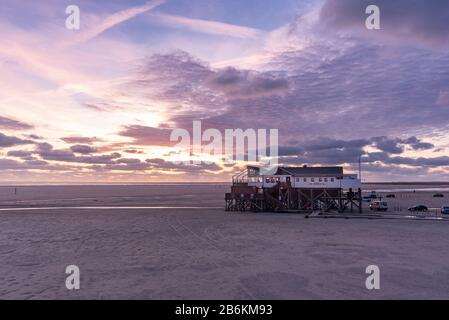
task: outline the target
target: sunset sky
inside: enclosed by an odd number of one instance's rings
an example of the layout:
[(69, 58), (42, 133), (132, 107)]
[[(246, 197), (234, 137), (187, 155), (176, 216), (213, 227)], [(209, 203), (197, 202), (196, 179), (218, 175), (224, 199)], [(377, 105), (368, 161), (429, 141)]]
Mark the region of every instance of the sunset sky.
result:
[[(358, 157), (362, 155), (363, 179), (369, 181), (448, 181), (449, 175), (449, 1), (445, 0), (322, 0), (166, 0), (50, 1), (0, 0), (0, 183), (32, 183), (226, 181), (240, 167), (221, 163), (189, 165), (174, 164), (172, 160), (179, 151), (168, 139), (173, 128), (191, 129), (193, 120), (201, 120), (204, 128), (279, 129), (279, 162), (288, 165), (343, 165), (349, 172), (357, 170)], [(381, 30), (367, 30), (365, 9), (371, 3), (381, 8)], [(65, 26), (67, 5), (78, 5), (81, 11), (81, 30), (68, 30)]]

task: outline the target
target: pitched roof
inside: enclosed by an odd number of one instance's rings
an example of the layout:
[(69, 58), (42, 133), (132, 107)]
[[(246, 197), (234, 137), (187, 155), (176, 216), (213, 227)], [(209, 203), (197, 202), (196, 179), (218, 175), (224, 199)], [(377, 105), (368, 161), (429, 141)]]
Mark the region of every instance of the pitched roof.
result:
[(334, 175), (336, 176), (343, 175), (343, 168), (341, 167), (279, 167), (276, 173), (276, 175), (288, 174), (290, 175), (297, 176), (311, 176), (330, 175)]

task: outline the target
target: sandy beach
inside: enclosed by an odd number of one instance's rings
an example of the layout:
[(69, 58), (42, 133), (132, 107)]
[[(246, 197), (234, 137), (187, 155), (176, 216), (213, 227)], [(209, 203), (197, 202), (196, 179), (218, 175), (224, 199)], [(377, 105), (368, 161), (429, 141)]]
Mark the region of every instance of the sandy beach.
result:
[[(15, 195), (13, 187), (0, 187), (0, 299), (345, 299), (349, 298), (360, 299), (445, 299), (449, 298), (449, 263), (447, 244), (449, 223), (445, 221), (376, 220), (358, 219), (305, 219), (304, 215), (267, 213), (228, 213), (223, 210), (223, 197), (228, 185), (160, 186), (19, 186)], [(447, 191), (443, 199), (433, 199), (433, 191), (396, 191), (395, 205), (405, 207), (410, 204), (422, 203), (437, 207), (448, 198)], [(365, 288), (365, 267), (373, 264), (379, 266), (381, 271), (381, 290), (370, 291)], [(65, 267), (74, 264), (79, 266), (81, 274), (81, 290), (70, 291), (65, 288)]]

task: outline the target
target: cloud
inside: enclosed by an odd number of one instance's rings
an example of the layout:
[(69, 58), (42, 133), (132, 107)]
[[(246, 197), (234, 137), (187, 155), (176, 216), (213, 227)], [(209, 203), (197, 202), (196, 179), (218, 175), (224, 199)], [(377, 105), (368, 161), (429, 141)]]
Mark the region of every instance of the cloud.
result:
[(449, 157), (447, 156), (436, 157), (430, 158), (423, 157), (413, 158), (407, 157), (403, 157), (397, 156), (399, 157), (392, 157), (386, 160), (384, 160), (385, 163), (390, 164), (399, 164), (413, 166), (424, 167), (422, 166), (431, 167), (449, 167)]
[(30, 151), (16, 150), (12, 150), (7, 153), (7, 156), (12, 157), (24, 158), (29, 157), (34, 153)]
[(133, 154), (144, 154), (144, 151), (135, 149), (127, 149), (123, 151), (126, 153)]
[(245, 97), (262, 97), (277, 94), (281, 94), (287, 91), (289, 87), (289, 83), (287, 79), (278, 75), (267, 73), (261, 73), (245, 70), (239, 70), (229, 67), (224, 69), (218, 70), (211, 75), (208, 80), (212, 88), (225, 93), (231, 99)]
[(79, 145), (74, 145), (70, 147), (71, 151), (75, 153), (83, 154), (87, 154), (96, 153), (97, 151), (97, 149), (87, 145), (81, 145), (77, 144)]
[[(366, 38), (379, 36), (401, 42), (408, 41), (418, 42), (434, 46), (445, 46), (449, 45), (449, 2), (445, 0), (432, 0), (432, 2), (425, 0), (378, 0), (374, 1), (368, 0), (327, 0), (321, 10), (321, 22), (334, 30), (345, 30), (362, 32)], [(373, 4), (377, 5), (381, 11), (381, 30), (377, 31), (368, 31), (365, 27), (365, 21), (368, 16), (365, 12), (365, 8)]]
[(197, 164), (178, 164), (158, 158), (154, 158), (152, 159), (147, 159), (146, 162), (150, 165), (153, 170), (173, 170), (182, 173), (191, 173), (208, 172), (206, 171), (212, 172), (221, 170), (220, 166), (216, 164), (207, 164), (203, 163)]
[(31, 170), (35, 170), (56, 171), (73, 171), (77, 169), (71, 166), (57, 165), (52, 165), (45, 161), (39, 160), (34, 160), (21, 162), (19, 161), (8, 159), (0, 158), (0, 171), (13, 171), (21, 173), (22, 172), (28, 173), (30, 169)]
[[(288, 146), (282, 146), (279, 148), (280, 162), (299, 165), (303, 163), (314, 164), (330, 164), (334, 165), (347, 163), (354, 164), (358, 162), (360, 156), (363, 163), (369, 163), (380, 162), (386, 164), (420, 164), (424, 166), (436, 163), (431, 160), (436, 158), (417, 158), (397, 157), (396, 155), (404, 153), (406, 146), (413, 150), (426, 150), (434, 148), (433, 144), (424, 142), (413, 136), (407, 139), (393, 138), (383, 136), (364, 139), (345, 140), (323, 137), (306, 141)], [(367, 151), (366, 147), (374, 147), (380, 151)]]
[(403, 153), (404, 149), (405, 148), (399, 144), (403, 141), (399, 139), (390, 139), (386, 137), (377, 137), (372, 139), (375, 147), (382, 151), (392, 154), (399, 154)]
[(161, 128), (157, 128), (145, 126), (137, 125), (129, 125), (124, 127), (122, 131), (119, 132), (119, 135), (127, 137), (133, 138), (133, 144), (137, 145), (148, 146), (173, 146), (178, 142), (171, 142), (170, 139), (171, 129)]
[[(449, 82), (448, 66), (445, 62), (449, 57), (419, 49), (413, 50), (383, 47), (362, 42), (352, 45), (345, 43), (337, 51), (331, 41), (322, 43), (313, 37), (308, 46), (300, 50), (278, 53), (266, 67), (277, 71), (263, 72), (247, 71), (234, 68), (214, 69), (184, 52), (150, 56), (140, 69), (139, 73), (125, 87), (132, 96), (163, 101), (171, 106), (169, 121), (176, 122), (179, 128), (195, 120), (201, 120), (215, 128), (280, 128), (281, 138), (287, 140), (293, 137), (331, 136), (337, 132), (338, 136), (347, 140), (354, 134), (363, 137), (387, 134), (397, 136), (422, 133), (431, 123), (432, 131), (445, 128), (449, 110), (436, 105), (436, 100), (441, 91)], [(414, 71), (419, 69), (419, 77)]]
[(427, 150), (431, 149), (435, 147), (435, 145), (431, 143), (423, 142), (419, 139), (416, 137), (414, 136), (402, 141), (403, 143), (408, 145), (414, 150)]
[(240, 70), (235, 68), (213, 69), (207, 64), (182, 51), (177, 51), (167, 54), (156, 54), (145, 60), (138, 73), (130, 80), (125, 89), (133, 95), (140, 95), (146, 98), (162, 100), (176, 105), (177, 113), (188, 111), (190, 114), (192, 110), (182, 110), (189, 106), (208, 109), (209, 116), (222, 112), (230, 100), (261, 98), (281, 95), (287, 92), (289, 88), (289, 80), (280, 72), (260, 72), (249, 70)]
[(342, 149), (347, 148), (360, 149), (371, 144), (371, 139), (362, 139), (348, 140), (336, 139), (325, 137), (319, 137), (319, 138), (304, 142), (303, 144), (303, 148), (309, 151), (319, 150), (336, 149)]
[[(50, 161), (68, 162), (72, 163), (87, 164), (108, 164), (113, 163), (113, 160), (120, 158), (121, 154), (116, 152), (109, 154), (94, 155), (84, 156), (77, 156), (73, 150), (67, 149), (54, 149), (52, 145), (48, 143), (38, 143), (36, 147), (35, 153), (45, 160)], [(79, 150), (77, 151), (86, 151), (85, 148), (79, 148), (79, 145), (74, 148)]]
[(40, 140), (44, 139), (44, 138), (38, 135), (34, 134), (30, 134), (25, 136), (27, 137), (27, 138), (35, 140)]
[(8, 136), (2, 133), (0, 133), (0, 147), (10, 147), (20, 145), (33, 144), (34, 142), (30, 140), (26, 140), (11, 136)]
[(5, 117), (1, 116), (0, 117), (0, 129), (15, 130), (29, 130), (34, 128), (35, 127), (31, 125), (20, 121)]
[(215, 21), (198, 19), (193, 19), (180, 16), (161, 13), (151, 13), (150, 18), (151, 22), (164, 25), (164, 26), (176, 28), (183, 28), (191, 31), (215, 35), (227, 36), (246, 39), (259, 39), (264, 33), (262, 30)]
[(102, 142), (103, 140), (99, 138), (95, 137), (85, 137), (77, 136), (74, 136), (70, 137), (65, 137), (60, 139), (65, 142), (70, 144), (74, 143), (83, 144), (92, 144), (98, 142)]

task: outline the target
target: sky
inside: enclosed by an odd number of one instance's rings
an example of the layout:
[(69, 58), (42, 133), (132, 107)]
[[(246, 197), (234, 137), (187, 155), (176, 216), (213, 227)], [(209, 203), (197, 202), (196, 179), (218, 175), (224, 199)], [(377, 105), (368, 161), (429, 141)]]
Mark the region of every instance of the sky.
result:
[[(201, 121), (203, 129), (279, 129), (279, 163), (283, 165), (340, 165), (349, 173), (357, 172), (360, 157), (365, 181), (448, 181), (449, 174), (449, 2), (445, 0), (295, 0), (131, 0), (127, 1), (49, 0), (34, 1), (16, 0), (0, 0), (0, 183), (94, 183), (227, 181), (246, 163), (225, 163), (219, 157), (208, 163), (181, 164), (173, 161), (183, 153), (169, 138), (173, 129), (184, 128), (191, 131), (193, 121)], [(368, 30), (365, 25), (367, 6), (373, 4), (380, 8), (381, 30)], [(66, 8), (75, 4), (80, 10), (80, 30), (71, 30), (66, 27)], [(193, 155), (198, 159), (209, 159), (210, 155), (200, 153)]]

